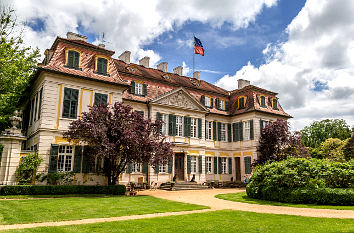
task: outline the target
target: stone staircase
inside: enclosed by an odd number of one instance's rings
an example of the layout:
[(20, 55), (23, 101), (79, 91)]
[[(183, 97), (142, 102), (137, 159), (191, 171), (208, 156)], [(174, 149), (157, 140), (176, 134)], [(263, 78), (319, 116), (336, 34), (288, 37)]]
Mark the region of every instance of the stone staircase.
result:
[(208, 189), (208, 186), (200, 184), (199, 184), (196, 182), (179, 181), (175, 183), (174, 184), (170, 182), (164, 183), (161, 184), (159, 188), (163, 190), (173, 191), (186, 190), (199, 190)]

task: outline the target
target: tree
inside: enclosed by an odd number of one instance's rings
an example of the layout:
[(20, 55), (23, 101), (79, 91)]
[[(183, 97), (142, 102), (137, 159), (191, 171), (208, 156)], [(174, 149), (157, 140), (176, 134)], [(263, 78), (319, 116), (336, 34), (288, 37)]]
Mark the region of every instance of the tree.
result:
[(16, 179), (19, 185), (20, 184), (32, 184), (30, 183), (34, 181), (36, 171), (40, 164), (43, 160), (44, 159), (40, 157), (39, 158), (37, 153), (32, 153), (28, 155), (24, 157), (23, 156), (19, 165), (16, 170)]
[(300, 134), (299, 132), (291, 133), (287, 121), (282, 120), (278, 120), (270, 124), (263, 128), (257, 149), (258, 155), (258, 159), (255, 161), (254, 166), (265, 163), (269, 161), (279, 161), (285, 159), (289, 156), (298, 157), (307, 157), (309, 154), (308, 150), (302, 146)]
[(348, 142), (349, 141), (348, 139), (343, 141), (337, 138), (327, 138), (321, 145), (321, 152), (325, 158), (335, 161), (341, 162), (345, 161), (344, 152), (344, 147)]
[(24, 46), (22, 38), (21, 39), (22, 33), (18, 29), (19, 27), (13, 10), (0, 5), (0, 132), (6, 128), (9, 124), (8, 118), (12, 115), (18, 104), (25, 90), (29, 85), (37, 65), (39, 56), (39, 49), (34, 50), (29, 47)]
[(318, 121), (313, 122), (310, 126), (306, 126), (305, 128), (301, 130), (301, 134), (302, 142), (304, 146), (313, 148), (320, 147), (325, 140), (329, 138), (336, 138), (344, 140), (350, 137), (351, 131), (349, 126), (344, 119), (327, 119), (326, 120)]
[(89, 112), (82, 113), (81, 118), (71, 123), (68, 131), (64, 133), (64, 137), (71, 141), (78, 140), (87, 144), (92, 149), (90, 155), (92, 159), (95, 156), (104, 160), (103, 174), (108, 178), (108, 185), (114, 185), (117, 183), (119, 176), (125, 169), (128, 163), (148, 163), (154, 166), (165, 163), (171, 158), (173, 153), (170, 143), (165, 142), (165, 137), (159, 132), (163, 122), (159, 120), (153, 122), (149, 120), (145, 120), (141, 114), (133, 111), (131, 106), (116, 102), (111, 112), (107, 106), (101, 105), (94, 105)]

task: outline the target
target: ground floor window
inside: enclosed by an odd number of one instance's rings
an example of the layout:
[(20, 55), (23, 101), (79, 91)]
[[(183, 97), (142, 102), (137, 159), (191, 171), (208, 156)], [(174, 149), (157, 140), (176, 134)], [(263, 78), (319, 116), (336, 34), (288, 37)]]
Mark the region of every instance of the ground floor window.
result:
[(209, 174), (213, 173), (212, 172), (212, 157), (206, 157), (206, 172)]
[(197, 161), (196, 156), (191, 156), (191, 173), (195, 173), (194, 174), (196, 173), (197, 165)]
[(226, 174), (227, 159), (226, 157), (222, 157), (221, 159), (222, 165), (222, 174)]
[(159, 172), (162, 173), (166, 173), (167, 171), (167, 170), (166, 166), (167, 168), (166, 164), (160, 164), (159, 167)]
[(60, 145), (59, 148), (57, 168), (58, 173), (59, 172), (67, 172), (72, 171), (72, 165), (73, 151), (73, 147), (68, 145)]

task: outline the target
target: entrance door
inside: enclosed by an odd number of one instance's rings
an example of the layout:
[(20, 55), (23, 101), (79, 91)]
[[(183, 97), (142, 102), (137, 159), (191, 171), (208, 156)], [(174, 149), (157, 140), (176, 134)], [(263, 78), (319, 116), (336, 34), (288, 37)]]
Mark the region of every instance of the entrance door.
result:
[(184, 180), (184, 160), (185, 154), (183, 153), (176, 153), (175, 156), (175, 171), (176, 179), (182, 181)]
[(241, 179), (241, 172), (240, 161), (240, 157), (235, 157), (235, 163), (236, 167), (235, 165), (236, 171), (236, 181), (240, 181)]

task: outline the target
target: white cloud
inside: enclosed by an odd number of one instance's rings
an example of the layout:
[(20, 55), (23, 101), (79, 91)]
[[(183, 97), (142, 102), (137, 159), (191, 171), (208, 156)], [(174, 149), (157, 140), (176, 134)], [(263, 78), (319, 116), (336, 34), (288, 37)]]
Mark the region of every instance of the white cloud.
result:
[[(249, 63), (236, 72), (234, 76), (224, 75), (216, 84), (227, 89), (237, 89), (237, 79), (241, 78), (250, 80), (254, 84), (278, 92), (282, 106), (295, 118), (291, 121), (294, 129), (300, 129), (314, 120), (320, 120), (326, 118), (345, 118), (349, 124), (354, 125), (354, 103), (353, 99), (354, 85), (354, 42), (353, 38), (354, 32), (354, 5), (352, 0), (325, 1), (321, 0), (308, 0), (303, 8), (287, 27), (288, 41), (281, 43), (268, 45), (263, 51), (266, 63), (257, 67)], [(313, 91), (316, 80), (329, 86), (321, 91)]]
[(188, 64), (185, 63), (185, 61), (182, 62), (183, 71), (183, 75), (186, 76), (190, 73), (190, 67), (186, 65)]

